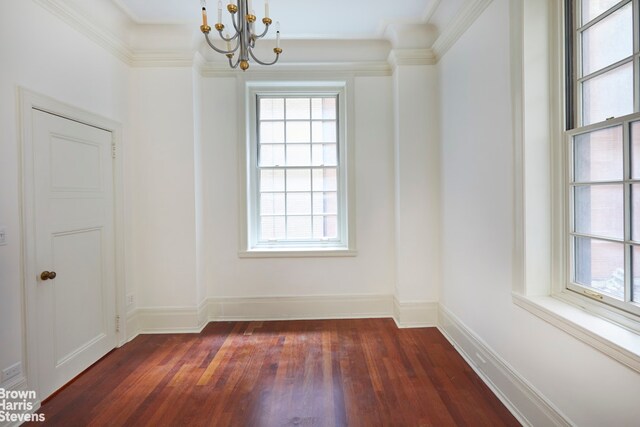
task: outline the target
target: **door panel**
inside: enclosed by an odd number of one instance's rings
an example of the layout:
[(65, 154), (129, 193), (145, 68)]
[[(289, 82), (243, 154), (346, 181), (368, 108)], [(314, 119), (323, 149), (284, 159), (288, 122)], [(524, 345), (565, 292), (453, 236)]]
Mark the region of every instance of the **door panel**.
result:
[(40, 386), (40, 398), (44, 399), (116, 346), (115, 322), (114, 220), (113, 215), (113, 173), (111, 153), (112, 134), (107, 131), (39, 111), (33, 110), (36, 253), (36, 262), (40, 271), (55, 271), (55, 279), (39, 280), (36, 291), (38, 342), (38, 375)]

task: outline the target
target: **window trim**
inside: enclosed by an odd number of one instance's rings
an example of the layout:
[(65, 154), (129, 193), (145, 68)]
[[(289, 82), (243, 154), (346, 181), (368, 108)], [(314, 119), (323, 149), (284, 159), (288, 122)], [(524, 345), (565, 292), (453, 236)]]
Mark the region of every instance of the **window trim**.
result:
[(514, 168), (515, 230), (512, 299), (514, 304), (636, 371), (640, 373), (640, 320), (567, 290), (564, 285), (567, 276), (566, 213), (566, 156), (565, 131), (568, 121), (565, 113), (568, 93), (565, 82), (567, 68), (564, 42), (565, 18), (563, 2), (552, 0), (537, 2), (518, 0), (510, 3), (511, 55), (511, 73), (515, 164)]
[[(239, 148), (240, 177), (239, 182), (241, 187), (240, 210), (244, 216), (240, 223), (240, 238), (238, 256), (242, 258), (279, 258), (356, 256), (354, 161), (354, 104), (352, 90), (352, 77), (336, 80), (297, 80), (284, 75), (273, 79), (265, 80), (239, 79), (239, 92), (244, 94), (239, 110), (240, 121), (245, 125), (241, 127)], [(337, 119), (341, 141), (338, 142), (339, 158), (338, 172), (339, 178), (339, 221), (341, 221), (341, 234), (339, 241), (319, 242), (282, 242), (271, 244), (258, 243), (257, 232), (257, 221), (259, 217), (257, 198), (258, 193), (257, 180), (257, 141), (256, 137), (257, 123), (256, 97), (259, 93), (267, 96), (296, 94), (313, 96), (328, 94), (338, 95), (338, 115)]]

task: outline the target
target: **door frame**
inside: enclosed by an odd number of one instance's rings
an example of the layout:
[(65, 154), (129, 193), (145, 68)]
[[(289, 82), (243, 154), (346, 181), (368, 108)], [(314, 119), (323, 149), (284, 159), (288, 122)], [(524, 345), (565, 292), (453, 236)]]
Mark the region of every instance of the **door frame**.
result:
[[(120, 347), (127, 341), (126, 320), (125, 259), (125, 229), (122, 140), (122, 125), (115, 121), (34, 92), (22, 87), (18, 87), (18, 113), (20, 134), (19, 149), (20, 162), (19, 166), (20, 192), (22, 281), (23, 335), (22, 361), (28, 387), (36, 392), (37, 396), (41, 395), (38, 368), (38, 338), (36, 304), (37, 268), (36, 259), (35, 212), (35, 186), (33, 140), (33, 111), (37, 110), (111, 132), (112, 142), (116, 155), (113, 162), (114, 238), (115, 284), (117, 327), (115, 347)], [(39, 396), (36, 406), (40, 405)]]

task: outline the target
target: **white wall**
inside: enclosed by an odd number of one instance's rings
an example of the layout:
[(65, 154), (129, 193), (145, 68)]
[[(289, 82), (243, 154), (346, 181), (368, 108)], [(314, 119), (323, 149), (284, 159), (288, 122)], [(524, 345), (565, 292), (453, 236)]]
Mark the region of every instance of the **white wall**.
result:
[(196, 267), (196, 215), (194, 121), (194, 82), (195, 76), (191, 68), (133, 68), (130, 88), (132, 116), (132, 137), (135, 141), (131, 157), (132, 169), (132, 178), (128, 185), (131, 190), (132, 229), (131, 280), (136, 286), (135, 296), (137, 308), (184, 307), (193, 307), (197, 306)]
[(0, 116), (0, 226), (6, 226), (8, 246), (0, 246), (0, 337), (0, 371), (21, 360), (23, 347), (22, 299), (20, 255), (19, 160), (18, 148), (19, 134), (17, 111), (17, 87), (22, 86), (30, 90), (117, 121), (124, 124), (124, 131), (127, 132), (128, 110), (127, 96), (129, 72), (127, 66), (82, 35), (31, 1), (15, 1), (0, 2)]
[(389, 77), (357, 77), (355, 81), (355, 120), (356, 237), (358, 256), (340, 258), (238, 259), (239, 222), (243, 216), (238, 209), (239, 196), (242, 192), (238, 185), (238, 127), (242, 117), (237, 117), (238, 87), (234, 78), (208, 78), (203, 81), (203, 166), (205, 201), (205, 228), (207, 244), (207, 276), (210, 296), (229, 297), (364, 295), (393, 295), (393, 150), (391, 81)]
[(396, 67), (393, 77), (394, 113), (394, 155), (395, 249), (396, 268), (395, 275), (396, 297), (401, 303), (437, 302), (440, 282), (440, 241), (439, 222), (440, 184), (439, 153), (437, 68), (432, 65), (403, 65)]
[(637, 425), (640, 413), (637, 397), (640, 393), (640, 375), (516, 306), (511, 301), (514, 234), (513, 141), (511, 123), (509, 52), (509, 0), (495, 0), (439, 63), (441, 87), (442, 174), (443, 282), (440, 302), (537, 389), (574, 423), (581, 426), (624, 425)]

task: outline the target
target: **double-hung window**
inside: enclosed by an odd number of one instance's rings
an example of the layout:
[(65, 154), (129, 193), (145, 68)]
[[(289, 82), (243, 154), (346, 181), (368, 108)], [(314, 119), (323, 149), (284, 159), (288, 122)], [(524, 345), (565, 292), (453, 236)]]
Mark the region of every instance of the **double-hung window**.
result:
[(567, 0), (567, 130), (567, 160), (566, 189), (569, 263), (567, 289), (581, 294), (632, 315), (640, 315), (640, 33), (640, 0)]
[(276, 252), (281, 251), (348, 251), (350, 247), (347, 159), (349, 154), (347, 146), (345, 85), (331, 84), (308, 84), (299, 86), (271, 85), (255, 85), (248, 88), (248, 192), (248, 251)]

